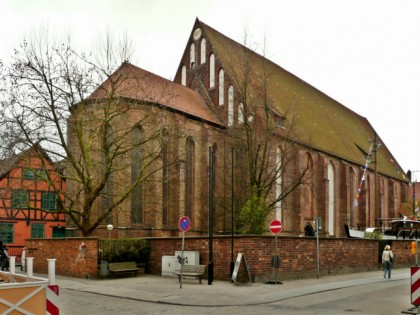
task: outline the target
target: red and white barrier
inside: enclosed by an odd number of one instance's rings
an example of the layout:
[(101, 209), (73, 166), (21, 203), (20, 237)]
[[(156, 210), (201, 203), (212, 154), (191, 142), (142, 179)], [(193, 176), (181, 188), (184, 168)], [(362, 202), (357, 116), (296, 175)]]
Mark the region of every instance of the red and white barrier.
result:
[(59, 315), (59, 289), (58, 285), (49, 285), (48, 287), (47, 285), (46, 296), (46, 306), (47, 314), (50, 315)]
[(411, 303), (416, 306), (420, 306), (420, 267), (415, 266), (411, 266)]
[(57, 284), (56, 286), (55, 273), (55, 265), (56, 259), (47, 259), (48, 263), (48, 272), (49, 286), (47, 287), (46, 294), (46, 304), (47, 314), (50, 315), (59, 315), (59, 288)]

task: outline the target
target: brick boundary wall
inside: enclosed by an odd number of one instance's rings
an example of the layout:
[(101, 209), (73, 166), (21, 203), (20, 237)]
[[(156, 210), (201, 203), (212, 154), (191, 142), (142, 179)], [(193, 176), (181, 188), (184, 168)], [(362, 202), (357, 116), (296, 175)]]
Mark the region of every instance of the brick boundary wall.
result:
[[(329, 238), (320, 238), (320, 274), (324, 275), (364, 271), (379, 270), (381, 255), (378, 241), (365, 239)], [(293, 279), (317, 276), (317, 247), (315, 238), (303, 237), (278, 237), (278, 248), (277, 253), (281, 261), (280, 266), (277, 272), (281, 279)], [(247, 262), (250, 267), (252, 277), (256, 280), (265, 280), (272, 277), (274, 270), (271, 263), (274, 252), (275, 236), (234, 236), (234, 262), (239, 252), (244, 253)], [(175, 251), (181, 251), (181, 238), (148, 238), (151, 247), (151, 251), (146, 268), (146, 273), (161, 274), (162, 263), (161, 256), (173, 256)], [(230, 276), (231, 248), (231, 237), (213, 237), (213, 255), (214, 279), (229, 280)], [(399, 267), (414, 265), (414, 259), (411, 253), (410, 240), (393, 240), (386, 243), (391, 244), (393, 252), (396, 258), (394, 266)], [(209, 254), (208, 246), (209, 240), (205, 237), (185, 237), (184, 251), (200, 251), (200, 264), (208, 264)]]
[[(34, 273), (48, 273), (47, 259), (56, 258), (56, 274), (61, 275), (82, 278), (95, 278), (99, 276), (98, 238), (81, 238), (26, 239), (27, 257), (34, 257)], [(365, 239), (329, 238), (320, 238), (320, 275), (347, 273), (361, 271), (378, 270), (380, 261), (380, 246), (378, 241)], [(278, 236), (278, 254), (282, 262), (277, 272), (279, 279), (291, 279), (311, 277), (317, 277), (317, 262), (316, 239), (308, 237), (298, 237)], [(259, 282), (272, 277), (274, 270), (271, 264), (271, 259), (274, 254), (275, 236), (234, 236), (234, 262), (239, 252), (243, 253), (250, 268), (252, 278)], [(146, 273), (160, 275), (162, 271), (162, 256), (173, 256), (175, 252), (181, 250), (182, 237), (176, 237), (171, 238), (146, 238), (152, 248), (146, 264)], [(223, 280), (229, 280), (230, 276), (231, 254), (231, 236), (214, 236), (213, 241), (213, 253), (214, 279)], [(410, 240), (395, 240), (391, 241), (381, 241), (382, 247), (386, 243), (391, 245), (395, 258), (395, 268), (406, 267), (414, 264), (414, 258), (411, 252)], [(198, 251), (200, 255), (200, 264), (208, 264), (209, 256), (209, 239), (205, 237), (191, 237), (185, 236), (184, 251)], [(78, 248), (83, 241), (86, 245), (86, 252), (84, 257)], [(246, 271), (243, 267), (237, 276), (242, 276)]]
[[(83, 278), (96, 278), (98, 275), (98, 238), (54, 238), (50, 239), (27, 239), (25, 243), (26, 247), (26, 257), (34, 257), (33, 266), (34, 273), (48, 273), (48, 264), (47, 259), (54, 258), (56, 259), (56, 274), (59, 275)], [(84, 242), (86, 246), (86, 250), (84, 254), (79, 247)]]

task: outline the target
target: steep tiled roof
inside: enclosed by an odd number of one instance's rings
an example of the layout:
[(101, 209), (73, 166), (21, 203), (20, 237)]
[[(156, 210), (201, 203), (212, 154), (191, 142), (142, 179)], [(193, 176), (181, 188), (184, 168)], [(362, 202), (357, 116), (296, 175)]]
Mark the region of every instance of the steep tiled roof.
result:
[(116, 82), (117, 78), (121, 79), (119, 84), (115, 91), (114, 97), (120, 97), (140, 101), (144, 101), (165, 106), (169, 109), (200, 119), (222, 127), (221, 123), (204, 101), (199, 93), (191, 89), (175, 83), (152, 73), (135, 66), (129, 63), (125, 62), (113, 73), (111, 77), (102, 84), (88, 99), (98, 99), (106, 97), (111, 88), (110, 79)]
[(0, 179), (2, 178), (14, 168), (19, 161), (26, 158), (31, 154), (40, 154), (47, 160), (52, 164), (54, 164), (53, 163), (49, 157), (39, 144), (35, 144), (35, 145), (19, 153), (15, 154), (8, 158), (3, 160), (0, 160)]
[[(300, 131), (296, 140), (305, 143), (321, 151), (360, 165), (365, 165), (365, 157), (357, 147), (356, 143), (368, 151), (369, 139), (374, 139), (375, 131), (367, 119), (359, 115), (271, 61), (229, 38), (202, 22), (198, 20), (196, 22), (201, 28), (208, 39), (212, 48), (226, 72), (231, 75), (240, 76), (240, 64), (244, 64), (238, 58), (248, 58), (253, 66), (254, 76), (261, 78), (263, 71), (268, 74), (268, 94), (273, 106), (278, 113), (285, 114), (291, 104), (295, 104), (299, 121)], [(399, 180), (405, 180), (405, 175), (385, 145), (378, 149), (378, 171)], [(384, 144), (378, 136), (377, 141)]]
[(0, 179), (4, 177), (16, 164), (21, 158), (22, 156), (22, 154), (17, 154), (19, 155), (14, 155), (11, 157), (0, 161)]

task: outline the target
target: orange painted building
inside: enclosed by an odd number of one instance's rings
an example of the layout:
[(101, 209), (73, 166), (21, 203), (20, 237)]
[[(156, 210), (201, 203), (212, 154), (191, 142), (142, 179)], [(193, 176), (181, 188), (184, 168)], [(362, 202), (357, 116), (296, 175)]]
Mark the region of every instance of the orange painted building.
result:
[[(0, 162), (0, 240), (11, 248), (24, 246), (26, 238), (48, 238), (65, 236), (65, 214), (58, 209), (64, 209), (64, 197), (62, 193), (66, 188), (65, 182), (54, 164), (42, 148), (37, 145), (9, 159)], [(18, 253), (8, 253), (13, 255)]]

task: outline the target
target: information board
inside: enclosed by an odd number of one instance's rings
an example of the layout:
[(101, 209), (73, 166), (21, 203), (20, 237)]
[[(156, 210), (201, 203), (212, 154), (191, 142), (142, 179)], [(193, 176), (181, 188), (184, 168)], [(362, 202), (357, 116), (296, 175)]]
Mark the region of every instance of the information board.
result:
[(241, 263), (242, 260), (244, 260), (245, 265), (249, 281), (248, 283), (251, 284), (252, 282), (249, 267), (246, 261), (245, 256), (243, 253), (238, 253), (238, 254), (232, 274), (231, 280), (235, 283), (237, 284), (237, 277)]

